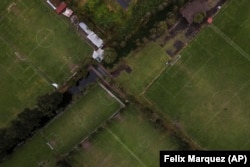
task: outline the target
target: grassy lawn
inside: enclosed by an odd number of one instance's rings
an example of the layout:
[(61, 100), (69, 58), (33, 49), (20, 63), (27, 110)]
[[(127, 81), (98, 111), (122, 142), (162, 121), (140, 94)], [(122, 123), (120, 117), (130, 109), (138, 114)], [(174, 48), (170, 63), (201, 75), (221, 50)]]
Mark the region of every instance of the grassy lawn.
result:
[(86, 166), (90, 167), (95, 166), (105, 166), (112, 167), (118, 166), (122, 167), (133, 166), (157, 166), (159, 162), (159, 150), (178, 150), (178, 145), (171, 137), (168, 132), (164, 131), (160, 131), (154, 128), (153, 124), (147, 121), (132, 105), (123, 112), (116, 116), (108, 126), (96, 136), (96, 138), (89, 141), (85, 141), (77, 150), (69, 154), (69, 161), (72, 166)]
[(78, 37), (76, 33), (73, 32), (73, 28), (71, 27), (69, 22), (67, 22), (55, 14), (54, 12), (47, 4), (40, 0), (21, 0), (19, 1), (12, 1), (1, 7), (3, 16), (1, 19), (0, 34), (1, 38), (5, 40), (14, 52), (18, 52), (24, 57), (26, 62), (33, 64), (43, 73), (45, 74), (50, 81), (62, 83), (64, 81), (70, 76), (72, 67), (91, 54), (91, 48)]
[[(228, 13), (244, 19), (247, 10), (245, 6), (250, 5), (248, 1), (241, 0), (242, 4), (235, 0), (217, 16), (213, 25), (206, 27), (196, 39), (181, 53), (182, 57), (175, 65), (164, 72), (153, 85), (146, 94), (146, 97), (152, 101), (155, 105), (165, 113), (171, 116), (174, 120), (179, 121), (182, 127), (205, 149), (235, 149), (250, 150), (250, 134), (249, 130), (250, 124), (249, 116), (250, 98), (250, 62), (248, 57), (250, 53), (243, 44), (247, 40), (248, 36), (244, 35), (249, 33), (249, 29), (244, 28), (250, 25), (250, 21), (246, 21), (242, 26), (237, 28), (236, 23), (229, 21), (229, 17), (223, 16)], [(231, 36), (229, 32), (223, 29), (225, 27), (234, 28), (235, 35)], [(238, 13), (232, 12), (234, 8), (238, 8)], [(223, 18), (224, 22), (219, 22)]]
[(29, 107), (34, 105), (36, 97), (52, 90), (51, 82), (62, 83), (67, 80), (74, 71), (73, 69), (88, 57), (90, 57), (91, 49), (74, 31), (69, 22), (65, 22), (65, 20), (54, 13), (43, 0), (2, 0), (0, 8), (0, 56), (1, 60), (0, 65), (0, 80), (1, 78), (0, 87), (0, 112), (1, 116), (0, 121), (0, 127), (6, 125), (18, 113), (22, 111), (25, 107)]
[(127, 65), (129, 65), (132, 70), (132, 72), (128, 74), (127, 72), (123, 71), (121, 74), (117, 79), (118, 83), (122, 86), (130, 93), (134, 95), (139, 95), (152, 80), (164, 69), (165, 69), (167, 60), (168, 60), (167, 54), (165, 52), (160, 46), (155, 43), (149, 43), (139, 51), (132, 53), (127, 57), (125, 61), (126, 61)]
[[(59, 155), (64, 154), (74, 147), (77, 144), (104, 121), (119, 109), (120, 105), (101, 88), (98, 86), (92, 88), (88, 91), (86, 95), (75, 101), (69, 109), (55, 119), (47, 126), (33, 137), (25, 144), (18, 148), (1, 166), (6, 167), (14, 167), (19, 166), (32, 167), (37, 166), (38, 162), (43, 162), (49, 166), (55, 166), (55, 158)], [(47, 142), (51, 144), (54, 149), (53, 151), (48, 147)]]
[(36, 96), (44, 94), (45, 92), (52, 91), (52, 87), (46, 82), (46, 80), (39, 76), (39, 74), (34, 71), (31, 66), (19, 60), (14, 54), (12, 49), (7, 46), (7, 44), (3, 43), (0, 38), (0, 59), (1, 57), (0, 66), (0, 95), (1, 93), (0, 100), (0, 127), (7, 125), (13, 118), (18, 113), (22, 111), (25, 107), (29, 107), (34, 105)]
[(219, 14), (214, 23), (217, 27), (218, 26), (221, 31), (229, 37), (244, 50), (249, 54), (250, 53), (250, 49), (246, 43), (248, 43), (250, 39), (249, 32), (250, 34), (250, 18), (249, 20), (250, 13), (249, 8), (250, 2), (247, 0), (242, 0), (236, 1), (238, 0), (232, 0), (227, 8), (226, 8)]

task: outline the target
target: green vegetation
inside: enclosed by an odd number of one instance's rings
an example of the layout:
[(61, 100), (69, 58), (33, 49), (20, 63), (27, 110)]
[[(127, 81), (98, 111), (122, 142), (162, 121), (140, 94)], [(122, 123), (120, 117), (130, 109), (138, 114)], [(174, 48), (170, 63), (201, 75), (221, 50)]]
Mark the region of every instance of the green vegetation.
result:
[[(101, 36), (105, 39), (105, 45), (111, 47), (115, 47), (118, 53), (119, 48), (124, 48), (126, 41), (129, 46), (126, 46), (131, 49), (132, 45), (131, 43), (135, 42), (136, 38), (142, 38), (146, 36), (148, 32), (156, 22), (164, 20), (164, 18), (168, 18), (166, 13), (170, 13), (174, 10), (179, 7), (177, 6), (182, 6), (185, 1), (163, 0), (137, 0), (131, 0), (131, 1), (127, 9), (123, 9), (117, 1), (105, 0), (104, 1), (98, 0), (88, 0), (84, 2), (77, 0), (71, 3), (70, 3), (72, 7), (81, 18)], [(167, 9), (167, 8), (171, 6), (171, 9)], [(157, 15), (159, 11), (161, 14)]]
[(201, 23), (204, 19), (206, 17), (206, 13), (202, 12), (200, 13), (198, 13), (194, 18), (194, 23)]
[(81, 7), (81, 5), (79, 10), (82, 9), (80, 12), (83, 14), (101, 29), (107, 33), (111, 33), (108, 35), (112, 35), (111, 38), (118, 37), (119, 35), (119, 38), (125, 37), (133, 31), (137, 31), (137, 30), (140, 26), (141, 25), (137, 25), (146, 14), (148, 12), (148, 16), (152, 15), (151, 14), (152, 9), (156, 10), (159, 4), (163, 2), (165, 0), (157, 0), (153, 1), (147, 0), (141, 0), (138, 2), (134, 0), (130, 1), (130, 6), (125, 11), (117, 2), (106, 0), (104, 2), (99, 0), (89, 0), (85, 5)]
[(18, 114), (16, 119), (12, 120), (10, 125), (4, 128), (0, 128), (0, 136), (2, 136), (0, 139), (0, 162), (9, 153), (13, 151), (13, 150), (19, 143), (23, 142), (34, 133), (37, 129), (42, 127), (49, 121), (57, 114), (60, 112), (59, 109), (60, 103), (61, 105), (63, 100), (63, 96), (61, 93), (57, 92), (53, 92), (52, 94), (43, 96), (38, 98), (38, 102), (37, 107), (33, 109), (25, 108), (24, 111)]
[[(96, 86), (88, 90), (87, 94), (81, 97), (74, 102), (70, 108), (65, 111), (62, 115), (60, 115), (55, 119), (45, 128), (39, 132), (26, 143), (21, 146), (11, 155), (8, 158), (0, 167), (35, 166), (39, 163), (44, 163), (50, 166), (54, 166), (57, 157), (61, 155), (66, 153), (82, 140), (95, 130), (102, 123), (120, 108), (119, 104), (111, 97), (101, 88)], [(50, 144), (54, 149), (52, 151), (46, 143), (50, 143)]]
[(95, 139), (90, 139), (83, 142), (81, 144), (76, 150), (74, 150), (69, 154), (68, 159), (72, 166), (80, 166), (84, 164), (84, 166), (97, 166), (101, 164), (105, 166), (119, 166), (123, 167), (132, 166), (154, 166), (159, 163), (159, 151), (163, 149), (168, 150), (178, 150), (178, 145), (167, 131), (162, 131), (155, 129), (153, 125), (149, 121), (145, 120), (145, 118), (134, 106), (130, 106), (125, 110), (115, 117), (110, 122), (101, 132), (101, 133), (97, 135)]
[(250, 33), (249, 11), (245, 7), (250, 5), (250, 2), (245, 0), (239, 2), (235, 0), (230, 3), (216, 18), (214, 24), (207, 27), (199, 35), (181, 54), (182, 58), (172, 67), (168, 68), (153, 85), (145, 95), (160, 109), (166, 114), (171, 116), (173, 120), (178, 121), (181, 127), (204, 148), (209, 149), (241, 149), (246, 150), (250, 148), (249, 117), (250, 77), (249, 70), (250, 72), (250, 50), (246, 47), (245, 42), (248, 41), (248, 36), (244, 35)]
[(2, 0), (0, 8), (0, 70), (1, 68), (0, 77), (1, 80), (0, 85), (0, 94), (2, 95), (0, 98), (0, 112), (1, 116), (0, 121), (0, 127), (2, 127), (9, 123), (14, 117), (26, 107), (32, 107), (35, 103), (36, 96), (40, 96), (52, 90), (51, 82), (55, 82), (61, 84), (69, 78), (72, 73), (76, 71), (77, 67), (81, 66), (81, 62), (86, 61), (87, 57), (90, 57), (91, 52), (91, 48), (73, 32), (74, 30), (69, 23), (55, 14), (53, 10), (50, 9), (44, 1), (38, 0), (22, 0), (16, 1)]
[(250, 54), (250, 47), (245, 43), (248, 43), (250, 39), (249, 32), (250, 34), (250, 23), (249, 18), (250, 12), (248, 7), (250, 3), (249, 1), (245, 0), (238, 1), (234, 0), (229, 3), (231, 4), (225, 8), (224, 8), (216, 18), (214, 22), (215, 25), (219, 27), (222, 32), (230, 38), (245, 51), (249, 54)]
[[(32, 67), (25, 63), (21, 61), (16, 57), (11, 48), (9, 48), (7, 44), (2, 42), (0, 37), (0, 55), (1, 59), (0, 64), (0, 80), (1, 78), (0, 87), (1, 85), (0, 94), (1, 94), (0, 99), (0, 127), (4, 127), (4, 126), (8, 125), (11, 120), (26, 107), (32, 107), (35, 103), (36, 96), (39, 96), (48, 91), (52, 91), (52, 87), (47, 83), (45, 79), (40, 76)], [(1, 36), (1, 31), (0, 34)]]
[(125, 63), (132, 69), (132, 72), (128, 74), (127, 72), (123, 71), (119, 77), (118, 76), (117, 80), (122, 87), (130, 93), (135, 95), (139, 95), (152, 80), (164, 69), (165, 69), (167, 60), (168, 60), (168, 56), (167, 55), (161, 47), (155, 43), (149, 43), (144, 47), (140, 50), (132, 53), (125, 59)]
[(105, 48), (104, 53), (104, 62), (108, 64), (110, 64), (114, 62), (117, 58), (117, 52), (112, 48)]
[[(160, 38), (161, 46), (154, 42), (149, 42), (147, 38), (136, 39), (135, 44), (139, 47), (120, 62), (119, 67), (129, 66), (132, 70), (130, 74), (124, 71), (115, 79), (120, 87), (130, 95), (125, 97), (131, 102), (111, 119), (111, 117), (122, 107), (110, 95), (99, 86), (91, 87), (81, 96), (75, 97), (74, 102), (60, 115), (44, 128), (36, 133), (31, 139), (16, 149), (1, 166), (5, 167), (28, 166), (55, 166), (60, 163), (69, 166), (97, 166), (101, 164), (105, 166), (154, 166), (159, 163), (159, 150), (198, 149), (235, 149), (250, 150), (249, 118), (250, 98), (250, 49), (246, 44), (250, 38), (244, 34), (250, 34), (250, 12), (247, 8), (250, 4), (247, 0), (231, 0), (215, 19), (214, 23), (206, 26), (195, 40), (180, 53), (181, 58), (166, 69), (166, 63), (169, 58), (166, 53), (167, 47), (176, 47), (176, 52), (179, 45), (185, 45), (188, 39), (184, 38), (186, 30), (175, 36), (176, 39), (186, 39), (178, 42), (173, 40), (166, 44)], [(1, 66), (3, 70), (3, 78), (10, 78), (9, 82), (13, 81), (22, 83), (32, 74), (30, 81), (27, 86), (34, 85), (35, 90), (39, 85), (45, 85), (31, 97), (48, 90), (52, 81), (63, 82), (77, 65), (83, 59), (78, 55), (90, 53), (90, 49), (85, 46), (81, 48), (77, 40), (82, 41), (75, 35), (60, 35), (72, 30), (70, 26), (58, 17), (47, 18), (52, 12), (35, 4), (42, 3), (37, 0), (31, 3), (27, 0), (20, 0), (12, 5), (5, 0), (0, 9), (9, 11), (4, 16), (0, 15), (0, 30), (6, 31), (8, 25), (12, 33), (17, 34), (15, 39), (11, 33), (0, 33), (0, 46), (3, 51)], [(77, 0), (71, 3), (79, 3), (83, 13), (87, 11), (88, 16), (100, 31), (110, 31), (122, 26), (113, 34), (108, 34), (118, 38), (126, 36), (126, 40), (117, 45), (125, 48), (127, 41), (143, 24), (132, 27), (136, 23), (146, 23), (150, 17), (158, 11), (162, 11), (168, 4), (160, 4), (164, 0), (150, 1), (133, 1), (130, 7), (126, 10), (109, 0), (102, 1), (98, 0), (89, 1)], [(38, 128), (39, 122), (35, 116), (30, 113), (39, 111), (26, 109), (22, 114), (18, 114), (18, 121), (13, 123), (14, 128), (20, 130), (17, 134), (21, 136), (23, 130), (33, 128), (20, 120), (28, 118)], [(61, 96), (56, 96), (51, 99), (38, 99), (38, 106), (46, 116), (52, 117), (48, 111), (55, 112), (55, 107), (60, 104)], [(150, 31), (150, 39), (156, 38), (162, 34), (168, 35), (165, 30), (170, 24), (166, 21), (158, 21)], [(112, 64), (118, 55), (115, 47), (107, 47), (105, 61)], [(34, 29), (38, 29), (43, 24), (42, 30), (34, 31), (30, 24), (36, 15), (41, 17)], [(16, 88), (6, 97), (10, 99), (17, 90), (21, 90), (19, 85), (11, 84), (12, 88)], [(58, 27), (52, 27), (50, 21), (46, 22), (46, 18), (59, 23)], [(14, 29), (10, 26), (14, 19), (18, 28)], [(199, 23), (204, 16), (199, 15), (195, 20)], [(32, 31), (36, 32), (35, 40), (29, 35)], [(55, 65), (66, 63), (57, 71)], [(125, 33), (131, 28), (135, 29), (131, 34)], [(0, 129), (0, 136), (5, 136), (5, 132)], [(45, 59), (46, 54), (51, 54), (51, 58)], [(117, 86), (109, 77), (111, 84)], [(182, 0), (178, 3), (183, 4), (186, 0)], [(176, 19), (169, 14), (169, 19)], [(18, 128), (21, 122), (25, 125)], [(68, 42), (74, 39), (73, 44)], [(45, 16), (43, 12), (50, 13)], [(20, 77), (12, 77), (20, 74)], [(18, 94), (18, 100), (22, 97)], [(167, 119), (169, 115), (173, 119)], [(3, 99), (5, 104), (8, 100)], [(140, 8), (145, 4), (145, 8)], [(22, 24), (23, 20), (26, 24)], [(60, 39), (59, 43), (56, 39)]]

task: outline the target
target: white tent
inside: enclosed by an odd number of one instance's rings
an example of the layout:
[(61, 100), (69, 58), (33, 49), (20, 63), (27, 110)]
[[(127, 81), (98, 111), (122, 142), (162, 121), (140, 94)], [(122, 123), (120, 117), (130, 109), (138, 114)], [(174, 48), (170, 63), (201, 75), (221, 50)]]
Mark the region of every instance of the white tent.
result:
[(57, 85), (59, 84), (53, 83), (52, 82), (52, 86), (57, 89), (58, 89), (59, 86)]
[(92, 33), (90, 33), (87, 37), (93, 44), (99, 48), (101, 48), (103, 45), (103, 40), (98, 37), (93, 31)]
[(88, 35), (92, 33), (93, 33), (88, 27), (85, 23), (81, 22), (80, 21), (79, 26), (87, 35)]
[(102, 61), (104, 57), (103, 58), (104, 52), (104, 50), (100, 48), (99, 49), (94, 51), (92, 55), (92, 58), (98, 61), (99, 62), (101, 62)]

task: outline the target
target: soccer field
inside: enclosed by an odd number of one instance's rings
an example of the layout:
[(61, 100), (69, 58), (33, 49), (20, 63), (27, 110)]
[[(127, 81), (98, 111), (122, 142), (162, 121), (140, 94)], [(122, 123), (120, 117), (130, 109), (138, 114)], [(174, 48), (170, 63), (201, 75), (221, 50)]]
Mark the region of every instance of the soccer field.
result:
[(249, 130), (250, 124), (250, 115), (249, 111), (250, 105), (250, 51), (246, 43), (249, 39), (250, 29), (250, 12), (247, 8), (250, 4), (247, 0), (239, 1), (235, 0), (230, 2), (215, 19), (214, 23), (204, 28), (197, 38), (181, 53), (182, 58), (172, 67), (168, 68), (158, 79), (148, 91), (145, 96), (152, 101), (160, 110), (169, 115), (183, 127), (191, 137), (205, 149), (235, 149), (250, 150), (250, 134)]
[[(56, 159), (60, 155), (64, 155), (80, 142), (98, 127), (107, 119), (113, 114), (121, 108), (120, 104), (100, 87), (96, 86), (88, 90), (87, 94), (78, 99), (61, 115), (56, 118), (49, 124), (24, 144), (16, 149), (14, 153), (8, 157), (8, 159), (2, 164), (0, 164), (1, 167), (33, 167), (39, 164), (44, 164), (44, 166), (54, 167)], [(51, 146), (53, 150), (50, 149)]]
[(86, 58), (90, 56), (92, 49), (75, 33), (73, 28), (70, 23), (60, 16), (56, 15), (54, 11), (42, 0), (2, 0), (0, 7), (0, 70), (0, 80), (1, 78), (0, 87), (0, 112), (1, 116), (0, 121), (0, 127), (5, 125), (18, 113), (22, 111), (25, 107), (29, 107), (34, 105), (36, 97), (52, 90), (51, 83), (55, 82), (61, 84), (69, 78)]
[(154, 43), (149, 43), (140, 50), (130, 54), (125, 60), (128, 66), (132, 69), (132, 73), (128, 73), (124, 71), (121, 74), (117, 79), (118, 83), (123, 86), (123, 88), (131, 94), (136, 95), (138, 95), (143, 92), (147, 85), (149, 85), (159, 73), (165, 69), (168, 58), (167, 54), (165, 52), (158, 44)]
[(82, 143), (77, 150), (70, 153), (68, 159), (72, 166), (78, 166), (76, 167), (85, 166), (94, 167), (99, 166), (118, 167), (123, 167), (134, 166), (132, 167), (158, 166), (159, 162), (159, 150), (178, 150), (179, 146), (167, 131), (162, 131), (155, 129), (153, 124), (146, 120), (136, 108), (130, 105), (128, 108), (118, 115), (93, 139), (88, 140)]

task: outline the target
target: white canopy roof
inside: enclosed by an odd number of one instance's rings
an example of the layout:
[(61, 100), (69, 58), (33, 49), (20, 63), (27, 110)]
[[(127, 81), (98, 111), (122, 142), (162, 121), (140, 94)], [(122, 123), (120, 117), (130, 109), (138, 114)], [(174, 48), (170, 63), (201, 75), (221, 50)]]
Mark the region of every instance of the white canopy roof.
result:
[(93, 33), (88, 27), (85, 23), (81, 22), (80, 21), (79, 26), (87, 35), (88, 35), (92, 33)]
[(92, 33), (90, 33), (87, 37), (91, 42), (99, 48), (103, 46), (103, 40), (98, 37), (93, 31)]
[(99, 49), (94, 51), (92, 55), (92, 58), (98, 61), (98, 62), (102, 61), (104, 57), (103, 58), (104, 52), (104, 50), (100, 48)]

